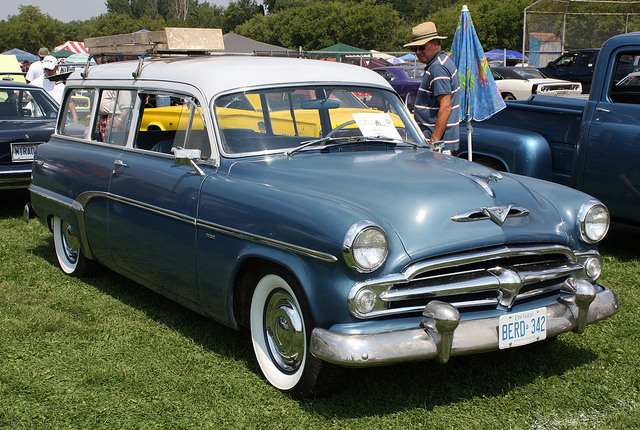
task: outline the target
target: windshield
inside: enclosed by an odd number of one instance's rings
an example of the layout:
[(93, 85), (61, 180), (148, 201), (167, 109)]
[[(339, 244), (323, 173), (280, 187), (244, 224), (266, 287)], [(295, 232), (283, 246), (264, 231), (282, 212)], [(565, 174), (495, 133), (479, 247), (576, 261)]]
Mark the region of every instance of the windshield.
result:
[(214, 103), (215, 116), (222, 136), (223, 150), (225, 154), (241, 154), (268, 151), (284, 151), (295, 148), (311, 140), (326, 138), (350, 138), (354, 140), (360, 138), (405, 141), (415, 144), (424, 144), (424, 139), (401, 101), (395, 93), (382, 89), (323, 85), (319, 86), (304, 86), (240, 92), (219, 97)]
[(541, 72), (536, 69), (532, 68), (524, 67), (518, 67), (520, 68), (516, 68), (512, 69), (514, 72), (526, 79), (544, 79), (545, 77)]

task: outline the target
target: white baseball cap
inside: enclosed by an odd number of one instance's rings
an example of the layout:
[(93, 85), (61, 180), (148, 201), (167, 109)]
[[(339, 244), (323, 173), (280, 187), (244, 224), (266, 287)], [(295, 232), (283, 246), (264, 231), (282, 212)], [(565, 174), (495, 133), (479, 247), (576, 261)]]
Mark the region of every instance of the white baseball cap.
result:
[(44, 69), (53, 70), (57, 67), (58, 63), (58, 60), (53, 56), (49, 55), (44, 57), (42, 61)]

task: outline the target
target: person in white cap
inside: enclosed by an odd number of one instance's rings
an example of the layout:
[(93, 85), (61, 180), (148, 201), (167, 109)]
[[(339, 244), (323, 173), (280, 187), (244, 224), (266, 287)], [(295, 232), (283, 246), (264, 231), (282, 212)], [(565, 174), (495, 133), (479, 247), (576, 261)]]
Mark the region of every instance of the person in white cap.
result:
[(44, 72), (44, 74), (31, 81), (30, 84), (36, 86), (44, 88), (60, 105), (62, 101), (62, 97), (65, 85), (63, 80), (49, 80), (52, 76), (56, 75), (58, 67), (58, 62), (56, 58), (50, 55), (45, 57), (42, 61)]
[(40, 55), (40, 60), (34, 62), (30, 65), (25, 78), (26, 82), (29, 83), (34, 80), (39, 76), (40, 76), (44, 73), (42, 59), (48, 55), (49, 55), (49, 50), (45, 47), (41, 47), (38, 53), (39, 57)]
[(460, 85), (457, 67), (441, 47), (441, 40), (447, 38), (438, 35), (436, 25), (432, 22), (425, 22), (412, 28), (412, 42), (403, 46), (411, 48), (415, 53), (419, 61), (426, 64), (425, 71), (414, 105), (414, 116), (424, 135), (430, 143), (444, 142), (444, 152), (455, 155), (459, 147), (459, 115)]

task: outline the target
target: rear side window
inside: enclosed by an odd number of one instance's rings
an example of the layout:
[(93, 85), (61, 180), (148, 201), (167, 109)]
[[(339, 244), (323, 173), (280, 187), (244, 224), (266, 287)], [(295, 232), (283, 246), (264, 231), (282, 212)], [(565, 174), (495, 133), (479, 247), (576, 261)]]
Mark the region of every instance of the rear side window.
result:
[(193, 149), (200, 149), (202, 158), (209, 158), (211, 154), (210, 142), (207, 133), (201, 106), (198, 100), (192, 96), (149, 92), (151, 93), (139, 93), (141, 110), (140, 119), (134, 146), (139, 149), (170, 154), (174, 148)]
[(61, 112), (62, 116), (59, 134), (72, 137), (85, 138), (89, 137), (92, 123), (91, 118), (91, 113), (96, 100), (97, 89), (72, 89), (69, 92), (65, 103)]
[(127, 90), (110, 89), (108, 90), (102, 90), (98, 106), (98, 113), (92, 129), (92, 140), (123, 146), (126, 144), (126, 140), (131, 120), (135, 99), (135, 91)]

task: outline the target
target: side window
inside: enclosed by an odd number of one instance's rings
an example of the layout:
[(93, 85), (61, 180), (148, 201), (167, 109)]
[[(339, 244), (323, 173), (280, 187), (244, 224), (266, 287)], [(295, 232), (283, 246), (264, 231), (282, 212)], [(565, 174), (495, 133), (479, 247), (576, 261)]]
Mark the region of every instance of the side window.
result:
[(201, 106), (197, 99), (189, 96), (180, 96), (173, 94), (149, 93), (140, 93), (141, 103), (141, 115), (135, 143), (135, 148), (170, 154), (173, 148), (200, 149), (202, 158), (209, 158), (211, 154), (210, 142), (206, 129)]
[(61, 111), (62, 115), (61, 124), (59, 133), (66, 136), (81, 138), (88, 138), (90, 129), (91, 119), (90, 115), (96, 99), (97, 90), (93, 89), (72, 89), (69, 93)]
[(623, 52), (617, 55), (615, 65), (612, 70), (614, 74), (613, 84), (610, 90), (609, 96), (612, 102), (616, 103), (635, 104), (640, 104), (640, 66), (637, 65), (640, 61), (640, 51), (632, 51), (630, 52)]
[(594, 65), (594, 60), (595, 56), (594, 52), (583, 52), (580, 57), (578, 67), (593, 67)]
[(392, 81), (396, 79), (395, 78), (389, 71), (385, 70), (373, 70), (375, 71), (388, 81)]
[(135, 98), (135, 90), (103, 90), (100, 96), (97, 119), (93, 127), (92, 140), (124, 146), (129, 129)]
[(561, 68), (568, 67), (573, 67), (573, 64), (574, 66), (577, 55), (576, 53), (572, 54), (567, 54), (563, 56), (559, 59), (557, 63), (557, 67), (563, 67)]

